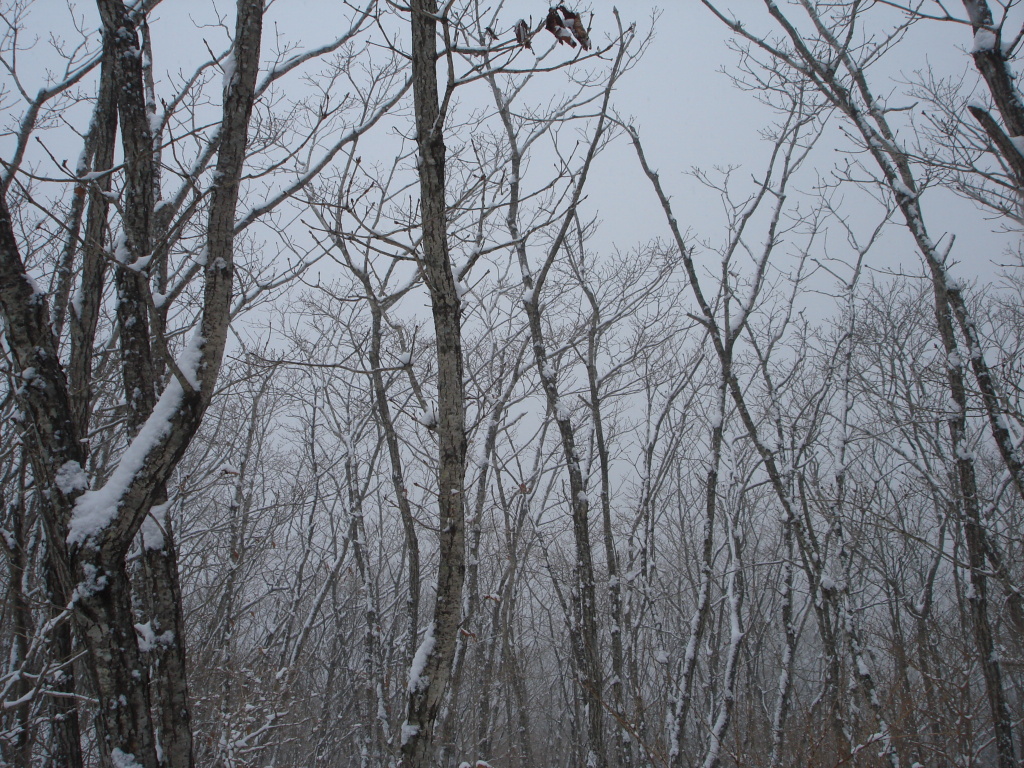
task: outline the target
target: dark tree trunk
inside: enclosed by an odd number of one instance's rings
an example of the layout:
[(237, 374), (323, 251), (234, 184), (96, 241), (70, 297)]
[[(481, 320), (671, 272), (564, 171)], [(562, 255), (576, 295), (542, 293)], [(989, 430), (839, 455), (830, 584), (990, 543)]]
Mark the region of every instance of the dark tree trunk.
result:
[(445, 149), (437, 86), (436, 50), (437, 8), (435, 0), (412, 0), (411, 11), (413, 83), (417, 140), (419, 151), (420, 209), (422, 224), (422, 266), (431, 301), (437, 353), (438, 424), (439, 460), (437, 482), (439, 517), (439, 564), (433, 621), (415, 657), (410, 676), (406, 722), (402, 730), (402, 764), (407, 768), (426, 768), (432, 764), (434, 726), (450, 675), (461, 618), (462, 596), (465, 573), (465, 535), (463, 491), (466, 449), (460, 302), (449, 257), (445, 195)]

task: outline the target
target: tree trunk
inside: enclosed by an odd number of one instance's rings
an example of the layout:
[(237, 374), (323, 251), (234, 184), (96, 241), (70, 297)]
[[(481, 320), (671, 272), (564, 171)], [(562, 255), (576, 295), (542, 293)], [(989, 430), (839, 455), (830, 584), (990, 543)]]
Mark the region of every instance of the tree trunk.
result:
[(402, 763), (405, 768), (426, 768), (432, 764), (434, 726), (451, 670), (461, 617), (463, 585), (465, 573), (465, 535), (463, 490), (466, 449), (460, 302), (449, 256), (445, 194), (446, 153), (437, 87), (436, 50), (437, 8), (435, 0), (413, 0), (411, 7), (413, 85), (419, 164), (423, 272), (431, 298), (437, 356), (438, 424), (439, 459), (437, 479), (439, 518), (439, 564), (433, 620), (414, 658), (409, 678), (407, 716), (402, 728)]

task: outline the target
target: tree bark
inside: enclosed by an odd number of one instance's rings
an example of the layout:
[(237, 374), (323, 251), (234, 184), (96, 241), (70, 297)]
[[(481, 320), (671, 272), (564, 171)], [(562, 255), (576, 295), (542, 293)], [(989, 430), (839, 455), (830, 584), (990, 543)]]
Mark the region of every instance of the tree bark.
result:
[(460, 303), (449, 255), (445, 193), (446, 154), (438, 95), (436, 59), (437, 5), (434, 0), (413, 0), (411, 7), (413, 87), (417, 143), (419, 152), (420, 208), (422, 235), (421, 256), (424, 278), (429, 289), (434, 326), (437, 359), (438, 421), (436, 428), (439, 446), (437, 484), (439, 519), (439, 562), (433, 620), (414, 658), (410, 672), (406, 721), (402, 728), (402, 763), (405, 768), (426, 768), (432, 763), (434, 727), (450, 674), (461, 617), (463, 584), (465, 573), (465, 531), (463, 491), (466, 450)]
[[(155, 425), (160, 437), (137, 448), (137, 467), (125, 468), (113, 489), (116, 497), (106, 502), (111, 516), (105, 524), (70, 529), (75, 506), (86, 487), (84, 473), (86, 457), (81, 437), (88, 403), (88, 387), (79, 387), (74, 406), (49, 321), (48, 304), (26, 274), (5, 199), (0, 199), (0, 300), (7, 340), (17, 370), (34, 385), (20, 388), (17, 396), (30, 428), (25, 430), (37, 486), (49, 490), (49, 505), (44, 516), (57, 595), (75, 596), (76, 619), (89, 656), (88, 665), (99, 703), (97, 722), (101, 763), (109, 767), (130, 759), (147, 768), (159, 765), (150, 710), (146, 671), (139, 656), (125, 556), (132, 539), (154, 503), (162, 500), (164, 484), (194, 435), (215, 388), (230, 319), (234, 218), (257, 72), (263, 7), (259, 0), (239, 0), (235, 52), (235, 75), (226, 87), (217, 180), (212, 194), (207, 242), (206, 290), (200, 330), (198, 364), (167, 385), (165, 412)], [(120, 316), (126, 353), (124, 371), (126, 385), (133, 387), (129, 407), (155, 401), (155, 381), (145, 353), (150, 340), (139, 300), (149, 290), (140, 273), (145, 268), (152, 204), (152, 144), (146, 117), (139, 59), (141, 54), (132, 16), (118, 0), (99, 0), (106, 36), (105, 46), (115, 59), (104, 80), (115, 83), (124, 128), (134, 132), (124, 138), (126, 186), (124, 204), (125, 250), (136, 270), (118, 285), (132, 306)], [(99, 114), (108, 131), (102, 147), (109, 146), (110, 91), (102, 91)], [(85, 354), (78, 358), (77, 374), (87, 381), (90, 367)], [(133, 408), (139, 424), (146, 408)], [(79, 338), (84, 342), (91, 334), (87, 327)]]

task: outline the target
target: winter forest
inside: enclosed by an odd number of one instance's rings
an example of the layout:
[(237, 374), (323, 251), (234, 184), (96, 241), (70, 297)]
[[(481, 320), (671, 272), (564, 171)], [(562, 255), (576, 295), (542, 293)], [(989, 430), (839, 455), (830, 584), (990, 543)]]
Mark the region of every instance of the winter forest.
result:
[[(691, 136), (718, 130), (701, 102), (676, 103), (673, 71), (637, 77), (645, 57), (676, 34), (651, 7), (466, 0), (334, 0), (314, 28), (289, 36), (289, 0), (0, 1), (0, 765), (21, 768), (416, 768), (1017, 767), (1024, 754), (1024, 118), (1015, 60), (1024, 50), (1021, 0), (704, 0), (687, 4), (728, 46), (717, 85), (761, 115), (734, 163), (661, 173)], [(622, 99), (643, 91), (681, 117), (668, 135), (633, 119)], [(607, 217), (640, 221), (644, 232), (629, 243), (608, 234)]]

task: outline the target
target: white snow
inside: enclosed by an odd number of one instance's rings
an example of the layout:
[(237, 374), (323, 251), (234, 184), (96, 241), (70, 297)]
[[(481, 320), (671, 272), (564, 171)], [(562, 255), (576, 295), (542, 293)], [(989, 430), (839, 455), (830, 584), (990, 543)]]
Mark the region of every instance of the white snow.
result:
[(153, 630), (151, 621), (144, 623), (136, 623), (134, 627), (138, 636), (138, 642), (139, 650), (144, 653), (150, 651), (156, 644), (156, 638)]
[(403, 747), (406, 744), (419, 733), (419, 726), (409, 724), (408, 721), (402, 724), (401, 737), (401, 743)]
[(973, 452), (972, 452), (961, 443), (957, 445), (955, 452), (957, 457), (957, 458), (966, 461), (974, 461), (976, 457)]
[(107, 586), (107, 578), (105, 574), (100, 575), (97, 568), (93, 565), (85, 562), (82, 567), (83, 568), (84, 578), (76, 587), (73, 594), (71, 602), (75, 603), (81, 598), (90, 596), (101, 592)]
[(226, 91), (230, 86), (236, 70), (236, 61), (233, 48), (225, 57), (221, 64), (223, 72), (223, 86)]
[(137, 638), (139, 649), (142, 653), (149, 652), (159, 646), (168, 646), (172, 644), (174, 640), (174, 632), (169, 630), (157, 635), (152, 627), (152, 621), (134, 624), (138, 636)]
[(140, 258), (130, 264), (126, 265), (127, 268), (137, 272), (142, 272), (148, 267), (152, 260), (152, 254)]
[(165, 543), (164, 531), (158, 518), (162, 517), (168, 505), (164, 504), (153, 507), (142, 523), (141, 530), (144, 549), (151, 551), (159, 551), (164, 549)]
[(945, 280), (946, 286), (948, 290), (959, 291), (965, 291), (968, 286), (967, 281), (963, 278), (952, 277), (947, 271)]
[(26, 273), (23, 277), (30, 287), (33, 295), (31, 301), (35, 303), (42, 300), (46, 296), (46, 292), (39, 286), (33, 278)]
[(486, 446), (482, 444), (475, 447), (475, 448), (471, 455), (471, 463), (481, 471), (489, 467), (490, 462), (487, 456)]
[(205, 338), (196, 334), (190, 341), (183, 350), (177, 362), (178, 368), (195, 391), (199, 391), (201, 386), (198, 375), (202, 359), (202, 351), (206, 342)]
[(991, 29), (983, 28), (979, 28), (974, 37), (971, 53), (977, 53), (994, 49), (997, 41), (997, 36)]
[(899, 194), (909, 198), (914, 198), (914, 193), (901, 179), (896, 179), (892, 184), (894, 191)]
[(111, 753), (111, 758), (114, 768), (142, 768), (141, 764), (137, 761), (133, 753), (127, 753), (118, 748), (114, 748)]
[(554, 410), (555, 418), (559, 421), (569, 421), (569, 412), (560, 399), (556, 399), (554, 406)]
[(129, 261), (130, 254), (127, 247), (127, 242), (125, 233), (121, 232), (116, 239), (113, 254), (117, 262), (121, 264), (125, 264)]
[(433, 428), (437, 426), (438, 422), (438, 416), (436, 406), (432, 403), (428, 403), (423, 411), (414, 417), (417, 422), (428, 428)]
[(69, 460), (62, 465), (56, 473), (55, 480), (58, 489), (66, 496), (70, 495), (76, 491), (83, 490), (87, 490), (89, 486), (89, 481), (80, 464), (76, 461)]
[[(432, 622), (428, 627), (412, 661), (409, 674), (408, 691), (413, 693), (429, 684), (429, 678), (424, 678), (423, 674), (427, 661), (435, 646), (434, 624)], [(406, 741), (403, 725), (403, 743)]]
[(859, 653), (856, 657), (856, 662), (858, 670), (858, 674), (862, 677), (870, 677), (870, 671), (862, 657)]
[[(124, 453), (116, 468), (104, 486), (95, 490), (87, 491), (78, 498), (70, 521), (67, 542), (71, 545), (82, 545), (102, 532), (115, 518), (125, 495), (151, 454), (169, 434), (183, 399), (184, 391), (179, 381), (172, 377), (146, 422)], [(178, 366), (189, 383), (198, 390), (197, 368), (201, 358), (202, 337), (195, 336), (178, 359)]]

